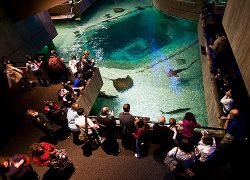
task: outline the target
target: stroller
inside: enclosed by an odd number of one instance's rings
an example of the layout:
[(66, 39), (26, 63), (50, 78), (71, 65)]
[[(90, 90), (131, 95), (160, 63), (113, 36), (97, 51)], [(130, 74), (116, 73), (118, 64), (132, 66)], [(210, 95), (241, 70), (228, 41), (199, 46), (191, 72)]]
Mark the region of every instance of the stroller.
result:
[(66, 174), (70, 172), (73, 173), (74, 171), (74, 167), (72, 162), (70, 158), (67, 156), (66, 151), (65, 149), (56, 149), (56, 155), (52, 156), (51, 159), (51, 167), (55, 173), (61, 176), (65, 176)]

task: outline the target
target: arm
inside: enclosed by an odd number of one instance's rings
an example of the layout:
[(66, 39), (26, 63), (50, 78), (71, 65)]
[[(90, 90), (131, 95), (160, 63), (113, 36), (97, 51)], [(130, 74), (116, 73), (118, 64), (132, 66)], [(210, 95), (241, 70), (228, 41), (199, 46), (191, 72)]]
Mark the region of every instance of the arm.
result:
[(174, 157), (175, 153), (176, 153), (177, 147), (175, 147), (171, 149), (167, 154), (167, 156), (172, 157)]
[(14, 166), (17, 168), (18, 168), (24, 163), (24, 159), (22, 159), (18, 162), (13, 162)]
[(176, 139), (177, 135), (177, 130), (175, 126), (174, 128), (170, 129), (174, 132), (173, 139)]
[(20, 69), (15, 67), (11, 67), (14, 68), (12, 69), (20, 73), (21, 74), (23, 74), (23, 71)]

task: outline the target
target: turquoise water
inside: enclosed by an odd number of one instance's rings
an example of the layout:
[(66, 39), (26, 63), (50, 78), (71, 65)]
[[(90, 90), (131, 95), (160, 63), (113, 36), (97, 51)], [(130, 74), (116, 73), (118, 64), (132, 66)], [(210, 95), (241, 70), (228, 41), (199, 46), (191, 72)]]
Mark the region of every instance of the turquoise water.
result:
[[(146, 7), (139, 10), (134, 10), (121, 16), (87, 26), (85, 21), (84, 28), (80, 22), (62, 25), (58, 23), (57, 30), (60, 31), (55, 43), (62, 56), (67, 60), (71, 54), (76, 54), (79, 58), (84, 49), (88, 49), (92, 57), (96, 58), (96, 65), (99, 69), (103, 78), (104, 84), (101, 90), (110, 95), (117, 95), (118, 98), (109, 99), (101, 98), (97, 99), (91, 113), (96, 115), (102, 106), (109, 106), (114, 110), (116, 117), (121, 110), (124, 103), (131, 103), (131, 113), (135, 115), (147, 116), (153, 121), (164, 112), (185, 108), (194, 113), (198, 122), (205, 126), (207, 125), (207, 116), (203, 89), (202, 76), (199, 54), (199, 47), (197, 41), (197, 23), (181, 19), (168, 16), (151, 7)], [(126, 77), (128, 74), (133, 80), (135, 86), (123, 92), (118, 92), (114, 87), (111, 79)], [(188, 66), (194, 62), (190, 68), (180, 73), (178, 77), (169, 77), (165, 74), (171, 69), (180, 69)], [(182, 119), (186, 111), (172, 114), (164, 114), (167, 119), (174, 116), (178, 121)], [(72, 42), (65, 45), (63, 36), (69, 30), (66, 28), (70, 28), (74, 35), (68, 40)], [(94, 17), (95, 12), (91, 12)], [(108, 13), (104, 11), (103, 14)]]

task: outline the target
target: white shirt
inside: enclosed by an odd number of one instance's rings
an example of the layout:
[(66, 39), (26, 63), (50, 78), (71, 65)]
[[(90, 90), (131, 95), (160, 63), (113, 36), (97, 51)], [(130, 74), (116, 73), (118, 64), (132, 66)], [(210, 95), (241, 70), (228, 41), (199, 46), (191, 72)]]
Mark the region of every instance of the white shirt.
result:
[[(77, 116), (79, 117), (75, 118), (75, 125), (76, 123), (79, 127), (84, 128), (85, 128), (85, 116), (84, 115), (80, 115), (82, 116)], [(92, 128), (96, 126), (95, 125), (91, 119), (89, 118), (87, 118), (87, 121), (88, 127)]]
[(77, 111), (73, 110), (70, 108), (67, 113), (68, 125), (69, 129), (72, 130), (77, 130), (80, 129), (76, 126), (75, 122), (75, 118), (79, 117), (78, 116)]
[[(176, 147), (175, 146), (174, 148), (170, 150), (167, 154), (167, 156), (174, 157), (175, 153), (177, 154), (176, 155), (176, 158), (182, 167), (186, 168), (190, 167), (191, 164), (195, 162), (195, 156), (194, 152), (190, 153), (187, 153), (181, 150), (180, 148)], [(177, 153), (176, 152), (176, 150), (176, 148), (178, 148)]]
[(211, 159), (216, 149), (216, 142), (214, 137), (212, 137), (213, 139), (213, 144), (211, 145), (207, 145), (202, 142), (202, 140), (200, 141), (199, 142), (197, 147), (198, 151), (198, 153), (202, 154), (201, 155), (199, 159), (201, 162), (205, 162)]
[(78, 61), (74, 59), (70, 59), (69, 62), (69, 66), (73, 74), (75, 74), (77, 71), (77, 65)]
[(220, 101), (221, 102), (223, 107), (223, 111), (224, 113), (228, 113), (231, 109), (234, 102), (234, 100), (229, 96), (225, 95)]

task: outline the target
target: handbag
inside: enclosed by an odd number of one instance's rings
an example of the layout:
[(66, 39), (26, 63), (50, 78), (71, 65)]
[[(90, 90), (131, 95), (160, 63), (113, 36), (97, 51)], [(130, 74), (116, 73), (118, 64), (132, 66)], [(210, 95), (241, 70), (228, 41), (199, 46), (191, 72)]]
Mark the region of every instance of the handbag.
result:
[(80, 141), (84, 142), (84, 143), (88, 142), (89, 138), (88, 137), (88, 129), (87, 125), (88, 127), (87, 118), (85, 115), (85, 129), (81, 128), (80, 129), (80, 133), (78, 137)]
[(178, 165), (178, 161), (176, 157), (177, 152), (178, 150), (178, 146), (177, 148), (174, 156), (169, 156), (167, 155), (164, 160), (164, 164), (166, 165), (167, 171), (168, 173), (172, 173), (175, 172), (176, 169)]

